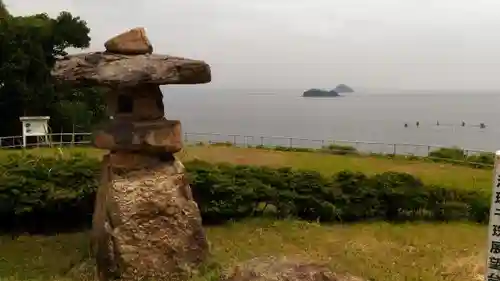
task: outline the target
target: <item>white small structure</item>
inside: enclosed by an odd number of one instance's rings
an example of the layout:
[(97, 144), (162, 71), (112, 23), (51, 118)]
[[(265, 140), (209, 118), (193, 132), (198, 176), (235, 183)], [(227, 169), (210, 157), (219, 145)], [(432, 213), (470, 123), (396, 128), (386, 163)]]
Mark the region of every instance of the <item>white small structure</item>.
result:
[(24, 116), (19, 118), (22, 123), (22, 127), (23, 147), (26, 147), (26, 138), (29, 136), (35, 136), (41, 139), (46, 143), (49, 142), (48, 138), (49, 131), (48, 124), (48, 120), (51, 118), (47, 116)]
[(490, 209), (489, 228), (488, 233), (487, 256), (485, 277), (485, 281), (500, 281), (500, 151), (497, 151), (495, 155), (495, 161), (492, 190), (492, 197)]

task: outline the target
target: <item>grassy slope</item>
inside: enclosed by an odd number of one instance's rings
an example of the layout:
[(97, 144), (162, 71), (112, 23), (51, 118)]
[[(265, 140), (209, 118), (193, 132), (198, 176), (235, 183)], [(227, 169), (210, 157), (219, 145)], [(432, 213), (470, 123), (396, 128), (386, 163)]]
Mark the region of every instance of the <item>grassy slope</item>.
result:
[(331, 155), (316, 153), (308, 153), (269, 151), (252, 149), (217, 147), (188, 147), (182, 155), (186, 158), (199, 158), (203, 160), (214, 161), (222, 161), (243, 164), (250, 164), (278, 166), (290, 166), (299, 169), (309, 169), (318, 171), (328, 175), (343, 170), (359, 171), (370, 174), (391, 171), (404, 172), (412, 174), (431, 184), (437, 184), (448, 187), (484, 189), (489, 191), (491, 187), (492, 172), (488, 170), (478, 169), (463, 166), (398, 159), (388, 159), (372, 157), (350, 156)]
[[(472, 224), (410, 224), (392, 225), (383, 223), (328, 226), (289, 221), (276, 222), (256, 220), (223, 226), (207, 228), (216, 262), (227, 265), (255, 256), (264, 255), (297, 255), (328, 262), (334, 269), (380, 280), (411, 280), (432, 281), (473, 280), (482, 274), (486, 240), (486, 227)], [(291, 166), (297, 168), (313, 169), (328, 174), (344, 169), (373, 173), (391, 170), (413, 173), (427, 182), (472, 189), (475, 177), (476, 187), (489, 190), (491, 175), (490, 171), (457, 166), (410, 161), (325, 155), (312, 153), (296, 153), (220, 147), (190, 147), (178, 155), (184, 160), (199, 159), (214, 162), (224, 162), (276, 166)], [(73, 263), (78, 264), (84, 256), (88, 255), (88, 241), (85, 232), (48, 237), (38, 236), (22, 236), (14, 240), (9, 237), (0, 237), (0, 280), (72, 280), (90, 279), (88, 267), (67, 272)], [(98, 150), (86, 148), (72, 150), (72, 152), (83, 152), (99, 158), (104, 153)], [(30, 151), (38, 154), (53, 155), (55, 150), (42, 149)], [(2, 151), (0, 158), (15, 152)]]
[[(312, 223), (284, 221), (253, 220), (219, 227), (212, 227), (207, 230), (215, 260), (225, 266), (257, 256), (270, 255), (300, 256), (311, 259), (326, 262), (336, 271), (346, 271), (375, 280), (394, 281), (398, 280), (445, 281), (459, 280), (472, 281), (482, 273), (483, 256), (485, 245), (485, 227), (469, 224), (410, 224), (392, 225), (384, 223), (323, 226)], [(0, 241), (0, 280), (91, 280), (91, 266), (78, 266), (87, 253), (88, 246), (87, 237), (83, 232), (50, 237), (22, 236), (13, 241), (8, 237), (2, 237)], [(69, 272), (72, 264), (77, 264), (76, 268)]]
[[(491, 170), (476, 169), (463, 166), (398, 159), (389, 159), (370, 157), (327, 155), (326, 154), (303, 152), (285, 152), (229, 147), (187, 147), (181, 152), (177, 154), (182, 160), (197, 159), (213, 162), (227, 162), (239, 164), (278, 166), (289, 166), (299, 169), (310, 169), (329, 174), (344, 170), (358, 171), (366, 173), (378, 173), (388, 171), (406, 172), (417, 176), (427, 183), (451, 187), (490, 190), (492, 174)], [(102, 156), (103, 151), (90, 148), (77, 148), (70, 150), (62, 150), (66, 153), (68, 151), (81, 152), (98, 157)], [(45, 155), (54, 155), (54, 149), (34, 149), (30, 152)], [(9, 153), (17, 153), (5, 150), (0, 152), (0, 158)]]

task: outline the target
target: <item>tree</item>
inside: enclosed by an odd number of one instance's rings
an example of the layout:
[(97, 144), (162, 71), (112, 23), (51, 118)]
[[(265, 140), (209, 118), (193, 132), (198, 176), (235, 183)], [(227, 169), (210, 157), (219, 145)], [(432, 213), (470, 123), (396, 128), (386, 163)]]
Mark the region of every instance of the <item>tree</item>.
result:
[[(80, 115), (78, 119), (92, 117), (92, 123), (97, 117), (102, 118), (103, 112), (103, 102), (96, 89), (75, 89), (63, 86), (57, 86), (50, 74), (58, 56), (63, 56), (67, 54), (65, 50), (70, 47), (75, 48), (87, 48), (90, 42), (89, 29), (85, 21), (66, 12), (61, 12), (57, 18), (51, 18), (46, 14), (38, 14), (24, 17), (8, 16), (0, 18), (0, 121), (0, 135), (20, 135), (20, 126), (19, 117), (25, 115), (51, 115), (51, 127), (56, 130), (60, 129), (59, 125), (69, 126), (64, 120), (68, 118), (67, 113), (71, 112), (73, 116)], [(0, 1), (0, 13), (9, 14), (3, 5)], [(71, 128), (65, 128), (66, 132)]]
[(93, 126), (103, 120), (106, 116), (106, 107), (104, 97), (106, 89), (97, 87), (81, 88), (74, 88), (65, 84), (59, 84), (56, 93), (60, 101), (54, 107), (55, 113), (52, 114), (60, 117), (53, 120), (52, 125), (54, 129), (66, 132), (70, 132), (73, 130), (80, 132), (89, 132)]
[(0, 18), (4, 18), (9, 16), (10, 15), (4, 3), (0, 0)]

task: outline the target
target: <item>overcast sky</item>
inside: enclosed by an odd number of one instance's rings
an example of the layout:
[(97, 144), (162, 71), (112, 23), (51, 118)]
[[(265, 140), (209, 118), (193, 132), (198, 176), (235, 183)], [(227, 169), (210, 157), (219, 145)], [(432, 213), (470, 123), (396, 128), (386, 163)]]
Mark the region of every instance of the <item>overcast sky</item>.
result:
[(145, 26), (156, 52), (206, 60), (212, 67), (213, 77), (212, 88), (332, 88), (340, 82), (354, 87), (372, 89), (469, 89), (500, 90), (500, 0), (492, 0), (153, 0), (132, 1), (123, 0), (4, 0), (12, 15), (22, 15), (43, 12), (55, 17), (61, 10), (66, 10), (85, 19), (91, 29), (92, 44), (90, 50), (102, 50), (104, 41), (116, 34), (133, 27)]

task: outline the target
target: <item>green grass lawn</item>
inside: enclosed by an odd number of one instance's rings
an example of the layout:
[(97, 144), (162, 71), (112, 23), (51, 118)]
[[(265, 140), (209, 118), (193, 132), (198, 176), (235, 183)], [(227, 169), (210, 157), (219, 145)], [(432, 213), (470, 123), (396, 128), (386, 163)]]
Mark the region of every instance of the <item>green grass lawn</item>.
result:
[[(226, 162), (238, 164), (263, 165), (276, 167), (287, 166), (299, 169), (315, 170), (325, 174), (331, 174), (343, 170), (358, 171), (369, 174), (390, 171), (404, 172), (412, 174), (418, 177), (428, 184), (436, 184), (452, 188), (480, 189), (489, 192), (491, 188), (492, 170), (479, 169), (449, 164), (425, 162), (416, 160), (388, 159), (376, 157), (349, 155), (345, 156), (306, 152), (285, 152), (247, 148), (208, 146), (189, 146), (177, 154), (183, 161), (198, 159), (213, 162)], [(77, 148), (67, 149), (63, 148), (62, 153), (68, 155), (73, 152), (84, 153), (96, 157), (101, 157), (106, 151), (90, 148)], [(42, 149), (27, 150), (31, 153), (48, 156), (58, 153), (57, 149)], [(21, 153), (21, 151), (0, 150), (0, 159), (11, 153)]]
[[(461, 223), (441, 224), (416, 223), (408, 224), (368, 223), (348, 225), (321, 225), (314, 223), (291, 221), (252, 220), (223, 226), (206, 228), (214, 261), (223, 268), (256, 256), (273, 255), (297, 256), (328, 263), (332, 269), (382, 281), (418, 280), (423, 281), (474, 281), (482, 274), (486, 244), (486, 226)], [(88, 237), (85, 232), (52, 236), (21, 236), (13, 240), (10, 236), (0, 237), (0, 280), (38, 280), (42, 281), (61, 280), (92, 280), (93, 265), (88, 259)], [(209, 273), (201, 280), (209, 280), (213, 273)]]

